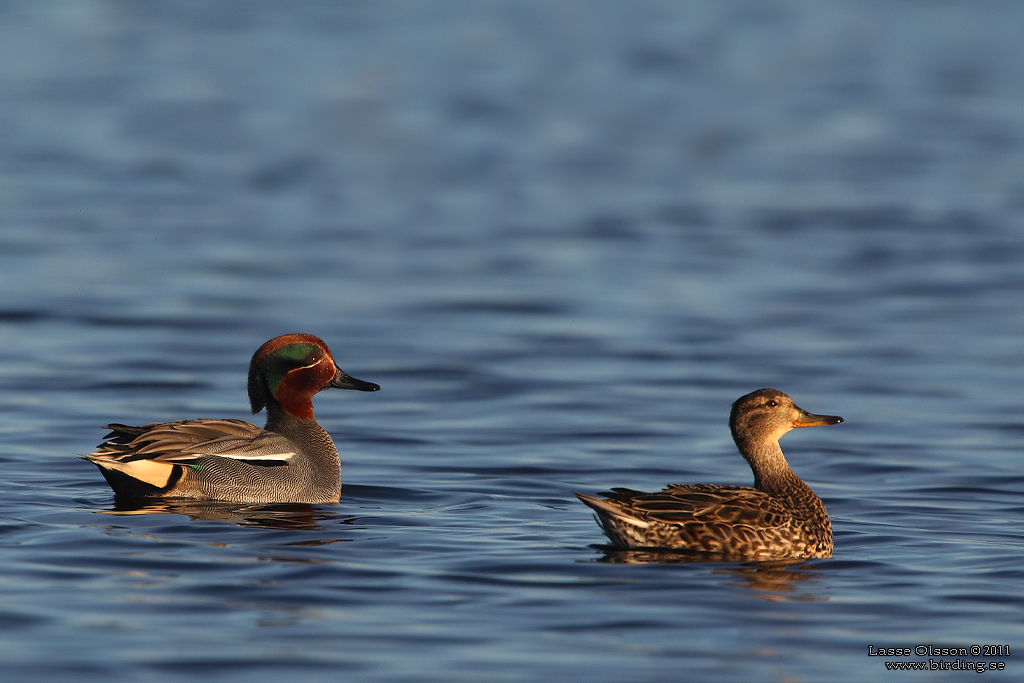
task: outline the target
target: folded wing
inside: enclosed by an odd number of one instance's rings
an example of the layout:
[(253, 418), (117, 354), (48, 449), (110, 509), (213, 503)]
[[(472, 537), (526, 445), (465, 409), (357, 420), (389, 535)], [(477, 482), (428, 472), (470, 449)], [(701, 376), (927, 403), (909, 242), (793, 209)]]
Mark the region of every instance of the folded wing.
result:
[(199, 420), (149, 424), (138, 427), (115, 424), (106, 425), (111, 431), (97, 450), (88, 456), (90, 460), (103, 460), (127, 463), (145, 460), (160, 463), (194, 465), (203, 457), (218, 456), (242, 461), (257, 466), (284, 466), (295, 454), (292, 444), (285, 437), (240, 420), (216, 419)]

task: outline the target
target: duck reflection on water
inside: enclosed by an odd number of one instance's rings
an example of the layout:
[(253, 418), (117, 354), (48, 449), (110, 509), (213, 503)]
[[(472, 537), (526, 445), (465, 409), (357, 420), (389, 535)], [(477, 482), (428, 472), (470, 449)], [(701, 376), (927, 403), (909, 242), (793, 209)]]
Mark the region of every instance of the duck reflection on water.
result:
[[(187, 499), (142, 499), (118, 496), (112, 509), (100, 512), (116, 516), (126, 516), (156, 514), (169, 514), (184, 515), (195, 521), (216, 521), (231, 522), (242, 526), (289, 530), (320, 531), (339, 524), (348, 525), (355, 523), (356, 517), (343, 515), (337, 511), (321, 506), (301, 503), (253, 504), (230, 503), (215, 501), (199, 501)], [(337, 542), (341, 539), (335, 539), (329, 542)]]
[(612, 564), (696, 564), (723, 563), (713, 569), (711, 573), (737, 580), (728, 583), (759, 592), (767, 600), (824, 601), (828, 599), (817, 591), (809, 590), (823, 574), (802, 558), (796, 559), (757, 561), (737, 563), (734, 556), (716, 556), (699, 552), (662, 549), (624, 549), (611, 546), (596, 546), (591, 546), (605, 553), (596, 562)]

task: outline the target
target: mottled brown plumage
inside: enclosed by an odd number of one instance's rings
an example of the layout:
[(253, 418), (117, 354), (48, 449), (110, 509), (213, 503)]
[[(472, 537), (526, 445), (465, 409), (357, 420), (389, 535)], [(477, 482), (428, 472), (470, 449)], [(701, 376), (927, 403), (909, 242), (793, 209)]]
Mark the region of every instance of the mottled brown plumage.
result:
[(788, 395), (767, 387), (742, 397), (733, 404), (730, 423), (734, 441), (754, 473), (754, 487), (707, 485), (672, 485), (655, 494), (620, 488), (604, 493), (604, 499), (577, 493), (581, 501), (595, 510), (600, 525), (614, 545), (623, 548), (669, 548), (705, 553), (718, 559), (749, 560), (824, 557), (832, 556), (833, 542), (830, 520), (823, 503), (790, 468), (778, 443), (778, 439), (793, 428), (835, 424), (843, 421), (841, 417), (810, 414), (796, 406)]

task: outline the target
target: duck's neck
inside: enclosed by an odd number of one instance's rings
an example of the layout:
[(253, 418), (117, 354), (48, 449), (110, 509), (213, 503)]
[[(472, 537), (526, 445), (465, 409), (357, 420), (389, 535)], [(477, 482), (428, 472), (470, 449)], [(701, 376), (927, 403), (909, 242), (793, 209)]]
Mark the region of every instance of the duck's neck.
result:
[(778, 497), (802, 499), (808, 493), (814, 495), (810, 488), (792, 471), (777, 441), (759, 442), (747, 440), (737, 444), (741, 452), (750, 465), (754, 475), (754, 487), (771, 495)]
[(755, 478), (754, 487), (783, 502), (795, 518), (827, 531), (829, 539), (831, 539), (830, 523), (828, 514), (822, 501), (805, 482), (796, 475), (789, 466), (777, 441), (754, 443), (737, 439), (737, 445), (751, 467)]
[(293, 425), (298, 422), (297, 418), (286, 411), (280, 404), (275, 401), (270, 401), (266, 407), (267, 418), (266, 422), (265, 429), (278, 433), (285, 433)]
[(281, 434), (295, 441), (301, 441), (311, 433), (318, 433), (323, 431), (312, 415), (308, 417), (298, 417), (286, 410), (278, 402), (272, 402), (267, 405), (267, 419), (265, 427), (266, 430)]

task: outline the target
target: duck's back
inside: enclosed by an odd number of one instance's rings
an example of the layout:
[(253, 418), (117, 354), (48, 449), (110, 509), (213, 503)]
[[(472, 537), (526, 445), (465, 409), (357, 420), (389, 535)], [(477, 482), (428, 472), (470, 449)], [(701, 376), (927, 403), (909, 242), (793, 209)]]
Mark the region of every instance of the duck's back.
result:
[(320, 503), (337, 501), (340, 494), (340, 465), (333, 443), (323, 430), (317, 428), (324, 438), (317, 439), (317, 452), (312, 454), (288, 437), (241, 420), (203, 419), (150, 424), (138, 427), (117, 424), (107, 425), (112, 431), (96, 452), (85, 457), (98, 465), (114, 490), (120, 495), (175, 497), (257, 503), (282, 501)]
[(699, 485), (672, 485), (657, 493), (648, 493), (621, 488), (604, 493), (605, 499), (580, 495), (581, 500), (596, 511), (601, 526), (615, 545), (625, 548), (652, 547), (680, 549), (739, 559), (765, 559), (784, 556), (813, 557), (830, 556), (832, 548), (831, 528), (826, 514), (824, 520), (816, 519), (817, 513), (805, 515), (789, 506), (787, 502), (756, 488), (737, 486)]

